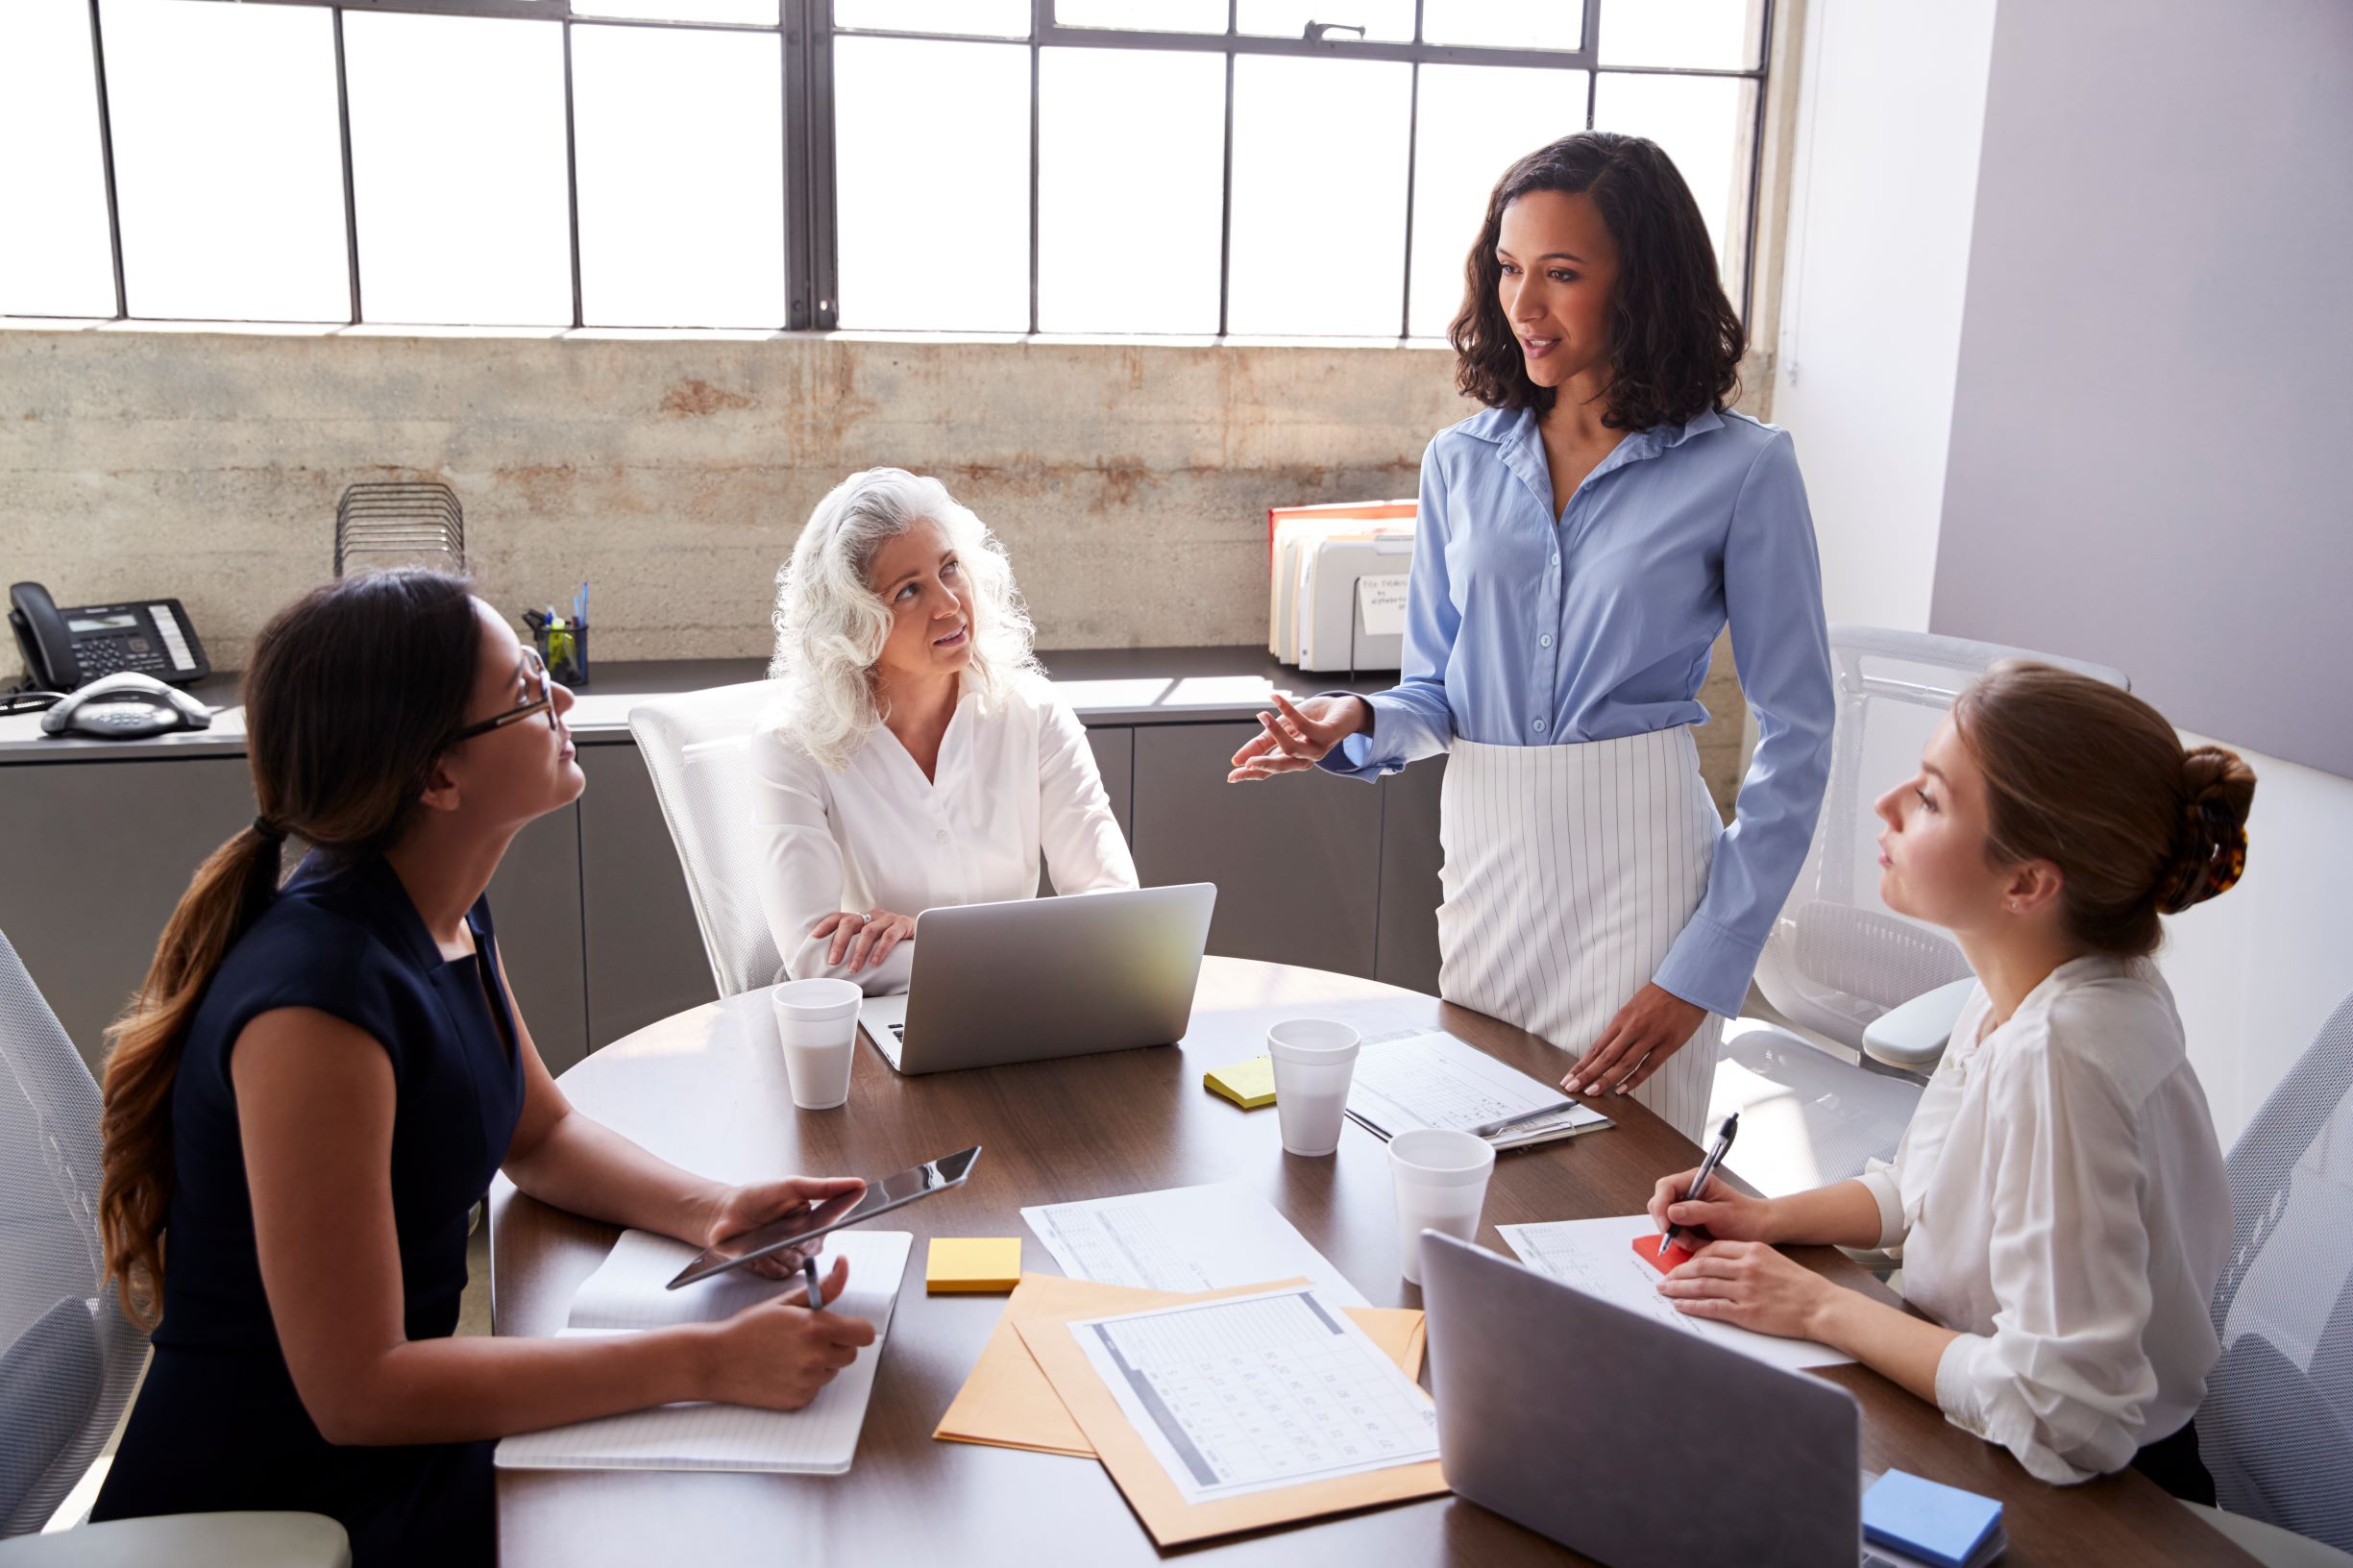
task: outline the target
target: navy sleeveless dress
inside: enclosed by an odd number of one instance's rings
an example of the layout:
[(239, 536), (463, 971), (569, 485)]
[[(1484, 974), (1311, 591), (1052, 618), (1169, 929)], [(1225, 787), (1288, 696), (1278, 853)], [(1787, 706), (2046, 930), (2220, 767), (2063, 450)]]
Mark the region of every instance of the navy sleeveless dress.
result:
[(468, 917), (480, 956), (445, 961), (394, 870), (376, 855), (337, 869), (313, 856), (228, 956), (197, 1009), (172, 1091), (174, 1182), (165, 1238), (163, 1311), (149, 1370), (93, 1518), (238, 1509), (314, 1511), (337, 1518), (351, 1533), (355, 1563), (490, 1564), (496, 1545), (490, 1442), (377, 1447), (330, 1445), (304, 1409), (283, 1358), (260, 1275), (230, 1066), (232, 1046), (248, 1021), (267, 1011), (297, 1006), (326, 1012), (369, 1033), (389, 1055), (398, 1086), (390, 1170), (409, 1340), (453, 1335), (465, 1281), (468, 1216), (506, 1156), (525, 1093), (511, 1009), (499, 980), (488, 900), (478, 901)]

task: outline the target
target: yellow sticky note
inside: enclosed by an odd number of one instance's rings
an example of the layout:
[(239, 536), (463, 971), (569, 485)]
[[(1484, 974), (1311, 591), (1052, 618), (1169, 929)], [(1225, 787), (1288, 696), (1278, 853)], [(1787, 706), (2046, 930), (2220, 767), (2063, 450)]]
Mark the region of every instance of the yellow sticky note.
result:
[(1271, 1059), (1265, 1055), (1207, 1072), (1204, 1081), (1206, 1087), (1248, 1111), (1274, 1103), (1276, 1097)]
[(928, 1243), (926, 1282), (927, 1293), (999, 1293), (1011, 1291), (1019, 1282), (1021, 1267), (1021, 1238), (1014, 1237), (961, 1238), (934, 1237)]

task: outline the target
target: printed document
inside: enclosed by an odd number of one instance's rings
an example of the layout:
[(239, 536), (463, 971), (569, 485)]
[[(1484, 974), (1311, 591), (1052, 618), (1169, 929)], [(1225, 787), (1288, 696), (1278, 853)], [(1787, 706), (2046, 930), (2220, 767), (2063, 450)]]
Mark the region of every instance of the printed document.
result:
[[(1382, 1037), (1364, 1041), (1356, 1063), (1347, 1110), (1351, 1117), (1384, 1139), (1418, 1127), (1464, 1130), (1563, 1100), (1562, 1090), (1520, 1072), (1443, 1031)], [(1566, 1111), (1505, 1130), (1488, 1139), (1498, 1150), (1546, 1141), (1613, 1124), (1601, 1113), (1580, 1103)]]
[(1585, 1293), (1790, 1371), (1849, 1362), (1851, 1358), (1815, 1342), (1766, 1335), (1726, 1323), (1686, 1315), (1656, 1290), (1662, 1275), (1632, 1251), (1632, 1240), (1655, 1234), (1655, 1225), (1647, 1213), (1630, 1216), (1497, 1227), (1504, 1239), (1525, 1263)]
[(1329, 1302), (1348, 1308), (1370, 1304), (1264, 1197), (1241, 1182), (1230, 1182), (1024, 1209), (1020, 1213), (1068, 1277), (1114, 1285), (1190, 1294), (1297, 1277), (1309, 1280)]
[(1189, 1505), (1434, 1459), (1438, 1455), (1434, 1409), (1428, 1396), (1343, 1313), (1327, 1303), (1313, 1287), (1293, 1286), (1262, 1293), (1074, 1322), (1067, 1327), (1134, 1428)]

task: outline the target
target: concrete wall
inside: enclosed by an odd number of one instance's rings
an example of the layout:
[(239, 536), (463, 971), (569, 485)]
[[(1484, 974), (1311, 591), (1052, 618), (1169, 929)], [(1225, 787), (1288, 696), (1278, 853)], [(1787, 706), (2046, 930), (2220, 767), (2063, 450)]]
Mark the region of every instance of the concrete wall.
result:
[[(847, 472), (884, 462), (937, 474), (1006, 541), (1045, 649), (1263, 644), (1266, 506), (1413, 494), (1421, 451), (1433, 432), (1473, 411), (1452, 391), (1450, 353), (1427, 348), (690, 334), (510, 334), (86, 327), (0, 323), (0, 581), (42, 580), (68, 604), (163, 593), (183, 599), (217, 668), (238, 668), (270, 613), (331, 571), (333, 508), (355, 480), (437, 477), (453, 485), (465, 508), (470, 560), (489, 598), (510, 609), (566, 598), (583, 576), (594, 582), (594, 658), (765, 656), (773, 575), (813, 504)], [(1728, 805), (1744, 757), (1729, 642), (1721, 642), (1704, 701), (1727, 720), (1701, 730), (1703, 768)], [(16, 674), (13, 643), (0, 642), (0, 681)]]
[(271, 611), (331, 570), (333, 508), (347, 483), (388, 478), (443, 478), (465, 505), (470, 560), (494, 601), (519, 609), (593, 580), (596, 653), (614, 659), (765, 654), (773, 574), (816, 501), (849, 471), (889, 462), (936, 474), (1005, 539), (1047, 648), (1263, 642), (1264, 507), (1410, 493), (1429, 434), (1469, 411), (1451, 391), (1449, 355), (1426, 350), (1159, 347), (799, 337), (287, 334), (137, 330), (0, 332), (0, 563), (81, 602), (162, 590), (183, 598), (220, 667), (236, 667)]

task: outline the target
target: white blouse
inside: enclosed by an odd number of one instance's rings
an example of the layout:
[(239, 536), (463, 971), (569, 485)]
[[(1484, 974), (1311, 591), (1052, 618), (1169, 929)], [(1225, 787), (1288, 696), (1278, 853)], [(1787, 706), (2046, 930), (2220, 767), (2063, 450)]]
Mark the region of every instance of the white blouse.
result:
[(1900, 1246), (1905, 1298), (1946, 1327), (1959, 1331), (1937, 1366), (1936, 1400), (1953, 1423), (2007, 1449), (2037, 1478), (2063, 1484), (2127, 1466), (2141, 1445), (2173, 1434), (2194, 1412), (2219, 1351), (2207, 1305), (2228, 1254), (2233, 1223), (2220, 1152), (2169, 990), (2147, 962), (2093, 957), (2063, 964), (2028, 995), (2006, 1023), (1978, 1039), (1990, 1003), (1982, 986), (1973, 992), (1893, 1161), (1861, 1177), (1880, 1205), (1883, 1247)]
[(769, 926), (790, 976), (853, 978), (870, 995), (906, 991), (915, 943), (905, 941), (880, 965), (857, 972), (824, 962), (831, 939), (811, 940), (811, 927), (828, 913), (881, 908), (912, 917), (933, 907), (1029, 898), (1038, 893), (1042, 853), (1058, 894), (1137, 888), (1135, 863), (1115, 821), (1083, 727), (1042, 678), (1027, 675), (993, 712), (983, 713), (977, 696), (965, 694), (950, 719), (930, 780), (889, 728), (878, 724), (840, 773), (827, 772), (784, 731), (765, 726), (751, 740), (755, 823), (763, 845), (762, 896)]

